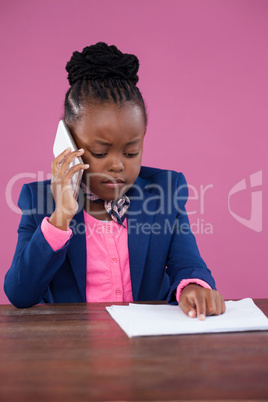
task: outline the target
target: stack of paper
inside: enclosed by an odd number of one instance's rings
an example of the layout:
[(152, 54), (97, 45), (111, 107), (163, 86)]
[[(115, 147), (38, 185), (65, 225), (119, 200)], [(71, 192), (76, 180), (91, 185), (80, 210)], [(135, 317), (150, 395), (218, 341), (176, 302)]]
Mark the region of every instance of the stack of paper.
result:
[(261, 330), (268, 330), (268, 319), (254, 303), (252, 299), (248, 298), (237, 301), (226, 301), (226, 312), (218, 316), (208, 316), (203, 322), (196, 318), (190, 318), (184, 314), (178, 306), (170, 305), (129, 304), (128, 306), (117, 306), (105, 307), (113, 318), (129, 337), (140, 336), (165, 335), (206, 333), (246, 331)]

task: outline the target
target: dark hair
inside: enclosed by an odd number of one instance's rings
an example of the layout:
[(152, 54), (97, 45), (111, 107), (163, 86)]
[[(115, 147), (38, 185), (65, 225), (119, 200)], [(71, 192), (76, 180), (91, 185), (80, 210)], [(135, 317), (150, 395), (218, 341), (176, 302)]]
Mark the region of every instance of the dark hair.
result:
[(116, 46), (109, 46), (103, 42), (98, 43), (84, 48), (82, 52), (75, 51), (70, 60), (66, 65), (66, 69), (68, 73), (68, 79), (71, 87), (67, 92), (65, 98), (65, 113), (64, 118), (68, 124), (71, 124), (80, 118), (84, 104), (99, 104), (105, 102), (112, 102), (116, 104), (121, 105), (126, 102), (132, 103), (140, 106), (143, 112), (145, 121), (145, 125), (147, 125), (147, 114), (145, 104), (142, 96), (137, 86), (138, 79), (139, 60), (135, 55), (122, 53)]

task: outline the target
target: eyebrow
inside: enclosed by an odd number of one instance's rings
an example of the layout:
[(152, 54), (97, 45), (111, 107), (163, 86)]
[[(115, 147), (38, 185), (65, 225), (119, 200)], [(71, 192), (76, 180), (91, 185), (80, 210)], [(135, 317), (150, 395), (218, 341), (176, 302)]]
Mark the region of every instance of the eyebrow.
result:
[[(95, 142), (101, 145), (112, 146), (112, 144), (107, 141), (101, 140), (97, 140), (99, 139), (95, 140)], [(139, 142), (140, 141), (139, 137), (138, 139), (131, 141), (130, 141), (124, 145), (126, 145), (126, 146), (135, 144)]]

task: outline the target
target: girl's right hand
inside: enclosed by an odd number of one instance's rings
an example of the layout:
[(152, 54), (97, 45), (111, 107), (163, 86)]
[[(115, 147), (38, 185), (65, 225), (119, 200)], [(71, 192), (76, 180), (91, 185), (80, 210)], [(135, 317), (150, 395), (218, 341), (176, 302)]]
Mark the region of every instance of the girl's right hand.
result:
[(83, 149), (71, 152), (71, 148), (67, 148), (66, 150), (56, 157), (52, 163), (52, 171), (51, 188), (55, 204), (55, 210), (49, 219), (49, 222), (56, 227), (63, 230), (67, 230), (71, 220), (78, 210), (78, 205), (77, 201), (74, 197), (71, 185), (71, 180), (74, 174), (80, 170), (89, 168), (89, 164), (79, 164), (69, 168), (70, 163), (74, 160), (75, 157), (80, 156), (84, 153)]

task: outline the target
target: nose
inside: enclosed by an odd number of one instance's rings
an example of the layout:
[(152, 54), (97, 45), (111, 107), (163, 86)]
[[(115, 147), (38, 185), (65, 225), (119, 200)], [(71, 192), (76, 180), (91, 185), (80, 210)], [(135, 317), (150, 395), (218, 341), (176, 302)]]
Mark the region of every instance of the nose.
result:
[(110, 158), (109, 159), (108, 171), (113, 172), (122, 172), (120, 171), (124, 170), (124, 165), (121, 157), (119, 156), (114, 156)]

